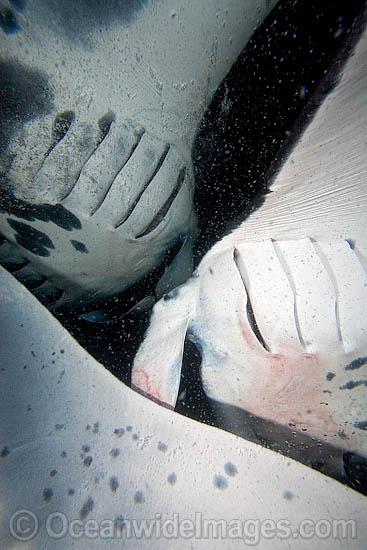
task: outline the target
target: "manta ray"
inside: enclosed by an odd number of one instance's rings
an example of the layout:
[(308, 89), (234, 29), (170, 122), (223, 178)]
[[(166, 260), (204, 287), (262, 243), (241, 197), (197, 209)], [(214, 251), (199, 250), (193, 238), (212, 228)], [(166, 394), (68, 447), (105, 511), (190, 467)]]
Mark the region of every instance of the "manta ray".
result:
[[(1, 5), (1, 27), (5, 35), (2, 57), (7, 91), (16, 90), (17, 117), (6, 119), (1, 155), (4, 169), (1, 194), (1, 262), (15, 273), (1, 269), (0, 396), (0, 536), (1, 548), (188, 548), (233, 548), (260, 544), (262, 548), (313, 547), (320, 537), (324, 548), (364, 548), (367, 530), (366, 497), (332, 478), (346, 481), (343, 469), (366, 456), (365, 367), (367, 363), (364, 309), (367, 279), (366, 271), (365, 195), (366, 30), (362, 19), (357, 19), (339, 65), (337, 84), (324, 99), (266, 193), (241, 224), (212, 247), (188, 281), (180, 285), (192, 270), (192, 249), (198, 228), (192, 206), (193, 184), (190, 150), (200, 119), (212, 95), (257, 24), (276, 2), (190, 2), (174, 7), (164, 0), (126, 1), (120, 9), (96, 1), (86, 4), (14, 1)], [(158, 297), (145, 338), (135, 358), (130, 389), (88, 354), (37, 298), (50, 298), (49, 309), (91, 303), (121, 291), (157, 266), (174, 242), (179, 251), (151, 297), (137, 307), (149, 307)], [(202, 355), (201, 375), (205, 392), (216, 404), (234, 434), (185, 418), (172, 410), (177, 401), (185, 337), (195, 343)], [(300, 463), (315, 459), (320, 444), (331, 457), (325, 475)], [(124, 79), (114, 82), (119, 66)], [(265, 441), (282, 452), (260, 446)]]
[[(322, 538), (323, 548), (364, 548), (367, 529), (367, 504), (364, 496), (311, 468), (255, 443), (184, 417), (145, 398), (121, 382), (84, 350), (46, 308), (12, 275), (0, 268), (1, 289), (0, 376), (0, 548), (59, 549), (74, 547), (79, 549), (132, 548), (182, 548), (188, 545), (201, 549), (237, 548), (258, 544), (265, 549), (283, 548), (285, 540), (292, 539), (292, 547), (309, 548), (316, 540), (308, 534), (317, 528), (320, 534), (334, 530), (335, 537)], [(271, 524), (277, 537), (268, 538), (266, 528)]]
[[(194, 189), (191, 149), (196, 130), (214, 92), (244, 47), (259, 21), (263, 19), (275, 2), (232, 0), (228, 7), (218, 0), (202, 1), (187, 0), (178, 10), (167, 0), (108, 2), (50, 3), (43, 0), (31, 0), (21, 8), (17, 3), (3, 9), (2, 19), (5, 36), (0, 47), (5, 112), (2, 119), (0, 229), (3, 241), (0, 258), (3, 265), (12, 265), (18, 279), (31, 288), (40, 299), (56, 310), (64, 305), (78, 306), (118, 294), (160, 265), (168, 249), (176, 246), (176, 255), (158, 284), (154, 296), (144, 297), (139, 307), (151, 307), (153, 300), (185, 280), (192, 272), (192, 248), (198, 229), (192, 202)], [(10, 20), (19, 21), (12, 27), (3, 23)]]
[[(310, 459), (313, 445), (310, 440), (303, 444), (302, 436), (306, 435), (322, 444), (331, 445), (344, 453), (354, 452), (367, 457), (366, 369), (367, 365), (367, 266), (366, 153), (365, 124), (367, 109), (367, 31), (363, 30), (342, 69), (337, 85), (322, 103), (292, 152), (277, 174), (259, 208), (254, 208), (242, 224), (213, 246), (188, 282), (164, 296), (155, 306), (148, 331), (135, 359), (132, 374), (132, 386), (161, 404), (174, 408), (177, 402), (185, 337), (195, 343), (202, 355), (201, 374), (204, 392), (220, 406), (223, 415), (234, 416), (233, 407), (250, 413), (250, 426), (235, 428), (235, 433), (274, 443), (292, 457), (292, 446), (303, 445), (304, 458)], [(290, 444), (284, 433), (285, 426), (293, 434), (294, 442)]]

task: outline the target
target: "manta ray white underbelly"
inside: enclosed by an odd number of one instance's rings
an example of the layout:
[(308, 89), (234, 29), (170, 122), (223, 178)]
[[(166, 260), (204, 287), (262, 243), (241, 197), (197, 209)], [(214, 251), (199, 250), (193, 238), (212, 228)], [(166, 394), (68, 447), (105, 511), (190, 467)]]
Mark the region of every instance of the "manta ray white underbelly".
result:
[(191, 145), (200, 120), (214, 92), (249, 39), (259, 20), (263, 19), (275, 2), (232, 0), (227, 8), (220, 0), (199, 1), (189, 0), (174, 10), (169, 0), (113, 3), (94, 2), (64, 3), (53, 6), (42, 0), (33, 0), (21, 8), (3, 8), (2, 26), (5, 33), (0, 48), (1, 68), (3, 76), (2, 95), (6, 109), (2, 120), (0, 212), (0, 232), (5, 240), (0, 249), (0, 262), (13, 268), (14, 274), (55, 308), (72, 302), (73, 306), (120, 293), (160, 264), (168, 248), (181, 245), (175, 261), (156, 290), (157, 297), (187, 278), (192, 271), (192, 245), (197, 233), (197, 224), (192, 202), (194, 186), (191, 159)]
[[(157, 297), (188, 273), (196, 224), (191, 204), (192, 190), (191, 160), (187, 154), (200, 117), (209, 97), (257, 22), (271, 8), (271, 1), (186, 0), (174, 8), (165, 0), (127, 0), (123, 2), (56, 2), (5, 0), (0, 4), (0, 27), (7, 33), (3, 67), (11, 85), (16, 81), (28, 91), (53, 90), (53, 98), (41, 96), (30, 116), (22, 97), (10, 132), (1, 154), (4, 165), (0, 205), (1, 262), (18, 268), (14, 274), (41, 295), (62, 291), (53, 306), (116, 293), (158, 263), (162, 250), (179, 237), (181, 243), (180, 256), (157, 287)], [(366, 549), (367, 501), (363, 495), (303, 465), (252, 442), (176, 414), (131, 390), (89, 355), (21, 283), (0, 266), (0, 548), (52, 549), (173, 548), (221, 549), (258, 545), (263, 549), (312, 548), (322, 539), (322, 547)], [(366, 31), (343, 71), (338, 87), (328, 97), (279, 173), (263, 203), (239, 228), (212, 247), (189, 282), (164, 295), (155, 307), (149, 330), (136, 358), (132, 376), (134, 387), (171, 408), (177, 400), (185, 335), (202, 350), (202, 382), (208, 395), (225, 407), (248, 412), (256, 435), (268, 439), (271, 429), (279, 442), (280, 427), (287, 427), (289, 436), (307, 434), (312, 454), (319, 444), (367, 456), (366, 366), (367, 244), (366, 236)], [(51, 77), (47, 85), (37, 69), (38, 62)], [(114, 85), (120, 67), (121, 87)], [(61, 24), (66, 40), (56, 31)], [(175, 49), (165, 47), (171, 38)], [(284, 438), (280, 451), (290, 442)]]
[(146, 337), (135, 359), (132, 381), (135, 388), (173, 408), (177, 400), (185, 335), (197, 344), (202, 354), (201, 374), (205, 392), (218, 402), (235, 406), (261, 418), (341, 449), (367, 455), (367, 207), (367, 153), (366, 130), (367, 102), (367, 32), (365, 29), (346, 64), (336, 87), (322, 104), (297, 145), (276, 177), (261, 207), (252, 213), (238, 228), (215, 245), (206, 255), (191, 280), (156, 304)]
[[(305, 538), (314, 525), (320, 525), (320, 537), (325, 525), (337, 529), (338, 537), (322, 538), (322, 548), (333, 550), (340, 548), (364, 549), (367, 530), (367, 500), (365, 496), (289, 458), (223, 431), (191, 420), (157, 405), (123, 384), (87, 353), (40, 303), (6, 271), (0, 268), (0, 320), (5, 330), (0, 331), (0, 543), (3, 550), (25, 547), (30, 550), (64, 550), (73, 546), (79, 549), (98, 550), (128, 548), (181, 550), (191, 543), (201, 550), (242, 548), (258, 540), (264, 550), (283, 550), (285, 537), (292, 540), (292, 548), (308, 549), (316, 541), (307, 537), (294, 544), (301, 520), (305, 520)], [(272, 538), (262, 537), (261, 525), (272, 518), (276, 527), (279, 518), (287, 518), (288, 532), (280, 531)], [(224, 523), (225, 531), (211, 532), (212, 527)], [(238, 522), (240, 517), (241, 535), (233, 530)]]

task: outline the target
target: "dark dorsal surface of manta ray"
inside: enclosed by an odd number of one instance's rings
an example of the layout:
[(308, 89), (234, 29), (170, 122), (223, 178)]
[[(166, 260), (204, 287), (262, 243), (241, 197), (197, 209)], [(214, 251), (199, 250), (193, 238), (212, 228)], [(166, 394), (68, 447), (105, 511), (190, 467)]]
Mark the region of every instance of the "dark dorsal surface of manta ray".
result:
[[(344, 58), (338, 83), (322, 103), (292, 152), (277, 174), (260, 207), (252, 212), (241, 225), (212, 247), (188, 282), (167, 295), (156, 304), (145, 339), (136, 356), (132, 374), (132, 386), (168, 407), (174, 407), (177, 401), (185, 337), (195, 343), (202, 355), (201, 374), (204, 390), (210, 398), (216, 401), (222, 415), (234, 418), (236, 410), (247, 412), (246, 425), (231, 427), (237, 434), (267, 442), (285, 453), (311, 463), (319, 456), (318, 445), (336, 449), (324, 471), (342, 477), (343, 463), (354, 452), (365, 461), (367, 457), (367, 402), (366, 398), (367, 332), (367, 164), (366, 125), (367, 103), (367, 30), (363, 16), (356, 24), (355, 40)], [(304, 449), (303, 457), (299, 455), (299, 445)]]
[[(159, 266), (168, 250), (176, 245), (176, 253), (151, 296), (143, 296), (137, 305), (139, 309), (151, 308), (154, 299), (186, 279), (192, 272), (192, 248), (197, 232), (197, 222), (192, 203), (194, 188), (191, 147), (200, 120), (215, 91), (255, 29), (276, 2), (259, 0), (233, 0), (227, 5), (219, 0), (187, 0), (176, 10), (168, 0), (152, 0), (120, 2), (50, 2), (43, 0), (28, 0), (21, 11), (17, 5), (0, 7), (4, 33), (0, 49), (2, 79), (1, 92), (5, 108), (2, 118), (1, 143), (0, 233), (5, 240), (0, 249), (0, 260), (5, 265), (15, 265), (18, 278), (55, 309), (67, 304), (76, 307), (118, 294)], [(9, 29), (9, 20), (18, 22)]]

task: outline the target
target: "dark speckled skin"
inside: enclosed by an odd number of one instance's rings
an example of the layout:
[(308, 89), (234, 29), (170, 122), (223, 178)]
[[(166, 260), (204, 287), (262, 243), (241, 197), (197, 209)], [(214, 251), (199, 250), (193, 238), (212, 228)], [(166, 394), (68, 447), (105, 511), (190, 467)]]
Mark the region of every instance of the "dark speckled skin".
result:
[[(60, 25), (60, 31), (67, 32), (75, 40), (80, 40), (85, 31), (85, 23), (88, 19), (88, 24), (91, 28), (103, 24), (107, 25), (116, 22), (120, 24), (128, 24), (139, 10), (143, 9), (148, 0), (117, 0), (113, 1), (91, 0), (80, 0), (76, 2), (73, 0), (64, 0), (61, 2), (54, 0), (47, 0), (43, 2), (54, 16), (58, 18)], [(10, 34), (21, 31), (21, 21), (18, 17), (18, 13), (24, 12), (27, 5), (26, 0), (10, 0), (10, 6), (0, 6), (0, 27), (5, 33)], [(34, 1), (29, 3), (28, 9), (34, 9)]]
[(70, 240), (71, 243), (76, 250), (82, 253), (88, 253), (88, 250), (85, 244), (79, 241), (75, 240)]
[(12, 194), (5, 192), (0, 189), (0, 212), (12, 215), (25, 220), (30, 221), (40, 220), (46, 222), (51, 222), (55, 224), (59, 227), (67, 231), (71, 231), (75, 229), (81, 229), (82, 225), (78, 217), (60, 204), (33, 204), (26, 201), (15, 198)]
[(367, 357), (361, 357), (352, 361), (347, 365), (343, 368), (346, 370), (355, 370), (367, 365)]
[(19, 29), (16, 18), (13, 13), (9, 8), (1, 8), (0, 13), (0, 28), (7, 34), (11, 34), (16, 33)]
[(45, 257), (50, 255), (50, 249), (56, 248), (50, 238), (44, 233), (27, 224), (8, 218), (9, 225), (16, 231), (15, 236), (16, 242), (21, 246), (36, 255)]
[(2, 187), (7, 183), (5, 170), (9, 167), (4, 162), (6, 157), (4, 155), (8, 141), (17, 128), (33, 118), (50, 113), (53, 106), (53, 98), (48, 82), (48, 76), (39, 69), (24, 66), (17, 61), (9, 59), (5, 60), (0, 60), (0, 95), (1, 99), (0, 122), (0, 158), (1, 162), (0, 175), (0, 183)]
[[(75, 520), (96, 520), (100, 526), (107, 520), (118, 521), (122, 531), (124, 518), (155, 518), (165, 510), (175, 510), (181, 519), (190, 518), (197, 509), (204, 519), (228, 521), (238, 517), (248, 517), (248, 509), (260, 510), (262, 516), (271, 518), (275, 510), (295, 524), (299, 517), (351, 517), (363, 522), (367, 505), (360, 495), (302, 465), (243, 439), (191, 420), (155, 405), (122, 384), (81, 348), (48, 311), (9, 274), (0, 269), (1, 294), (0, 321), (7, 329), (0, 331), (0, 463), (0, 482), (4, 499), (4, 512), (0, 518), (0, 548), (9, 548), (15, 544), (7, 527), (14, 510), (31, 509), (43, 527), (50, 514), (57, 512)], [(35, 548), (47, 548), (50, 538), (42, 527), (35, 538)], [(96, 548), (121, 548), (121, 539), (104, 541), (101, 537)], [(80, 456), (81, 451), (93, 454), (93, 462), (86, 468)], [(162, 547), (162, 540), (152, 538), (145, 546), (157, 550)], [(60, 548), (71, 548), (75, 540), (67, 533)], [(109, 453), (118, 441), (122, 453), (113, 459)], [(352, 462), (355, 457), (349, 456), (348, 468), (358, 470), (360, 464)], [(139, 432), (138, 442), (130, 436)], [(136, 548), (136, 539), (128, 547)], [(60, 380), (63, 369), (66, 375)]]

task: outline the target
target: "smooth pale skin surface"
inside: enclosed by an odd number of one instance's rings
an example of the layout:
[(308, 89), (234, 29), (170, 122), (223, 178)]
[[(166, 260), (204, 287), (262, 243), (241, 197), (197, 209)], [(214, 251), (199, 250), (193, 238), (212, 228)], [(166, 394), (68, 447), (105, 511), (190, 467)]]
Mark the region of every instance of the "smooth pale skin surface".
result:
[[(46, 520), (52, 512), (61, 512), (71, 521), (83, 517), (84, 525), (89, 518), (99, 522), (121, 516), (127, 519), (153, 519), (160, 513), (163, 520), (178, 514), (180, 519), (194, 520), (198, 511), (203, 519), (222, 519), (229, 523), (232, 519), (288, 520), (294, 533), (302, 520), (353, 519), (356, 523), (356, 538), (324, 539), (293, 537), (287, 541), (277, 538), (261, 538), (258, 544), (261, 548), (314, 548), (320, 544), (325, 548), (364, 548), (367, 534), (367, 500), (362, 495), (294, 461), (230, 434), (183, 417), (146, 399), (120, 382), (83, 350), (69, 334), (35, 298), (7, 272), (0, 269), (0, 317), (1, 321), (0, 346), (0, 544), (3, 550), (22, 548), (29, 550), (49, 549), (82, 548), (94, 549), (117, 548), (183, 549), (192, 547), (201, 549), (246, 547), (243, 539), (165, 538), (109, 540), (88, 537), (52, 539), (45, 532)], [(16, 542), (9, 532), (9, 519), (15, 512), (23, 509), (33, 512), (39, 520), (39, 533), (29, 542)], [(69, 497), (68, 489), (75, 492)]]
[[(110, 111), (114, 111), (121, 122), (131, 119), (143, 125), (147, 131), (158, 135), (164, 142), (173, 143), (181, 149), (189, 161), (194, 134), (211, 97), (256, 28), (277, 2), (262, 0), (232, 0), (228, 3), (217, 0), (186, 0), (174, 8), (169, 0), (144, 0), (140, 2), (123, 2), (132, 5), (130, 17), (122, 3), (105, 2), (98, 19), (94, 19), (96, 2), (86, 3), (82, 1), (79, 8), (68, 1), (65, 7), (39, 0), (29, 0), (23, 13), (19, 15), (21, 32), (3, 36), (0, 52), (4, 60), (15, 60), (25, 66), (42, 71), (52, 94), (52, 108), (50, 113), (27, 123), (25, 128), (14, 141), (18, 157), (13, 165), (11, 177), (21, 186), (23, 193), (30, 197), (29, 183), (33, 178), (19, 169), (33, 172), (36, 167), (35, 156), (42, 160), (49, 145), (50, 128), (55, 114), (69, 110), (75, 111), (78, 121), (94, 125), (98, 119)], [(71, 23), (64, 17), (75, 18)], [(29, 151), (29, 139), (33, 145)]]
[[(132, 386), (174, 408), (177, 397), (185, 334), (199, 345), (203, 356), (201, 370), (204, 388), (208, 395), (217, 401), (236, 406), (260, 417), (308, 434), (343, 450), (355, 451), (367, 457), (366, 357), (367, 353), (367, 142), (366, 138), (367, 88), (367, 30), (363, 32), (343, 70), (340, 81), (321, 106), (277, 176), (262, 204), (238, 228), (215, 245), (204, 258), (191, 280), (156, 305), (146, 337), (136, 357), (132, 374)], [(249, 311), (250, 305), (262, 338), (257, 337)], [(361, 358), (360, 365), (346, 367), (353, 361)]]
[[(1, 157), (8, 180), (5, 185), (18, 198), (37, 204), (60, 205), (79, 219), (79, 226), (66, 230), (51, 221), (27, 218), (24, 234), (36, 229), (36, 238), (28, 244), (13, 225), (18, 218), (8, 211), (0, 214), (0, 232), (12, 243), (17, 243), (19, 255), (30, 263), (27, 273), (21, 275), (29, 278), (35, 273), (48, 277), (45, 286), (38, 290), (47, 294), (59, 289), (65, 292), (54, 306), (79, 300), (92, 301), (121, 292), (160, 263), (166, 250), (182, 236), (187, 236), (191, 245), (197, 234), (197, 225), (192, 202), (194, 187), (191, 158), (191, 148), (194, 135), (213, 94), (255, 30), (276, 2), (261, 0), (186, 0), (174, 9), (171, 0), (108, 2), (51, 3), (40, 0), (29, 0), (23, 12), (18, 14), (20, 32), (3, 36), (0, 48), (0, 56), (20, 99), (13, 100), (10, 91), (10, 111), (20, 109), (7, 124), (7, 145)], [(164, 286), (165, 291), (183, 282), (192, 272), (191, 255), (186, 251), (180, 255), (179, 267)], [(71, 112), (73, 119), (65, 136), (50, 150), (55, 117)], [(100, 144), (100, 121), (110, 119), (109, 132)], [(34, 242), (47, 241), (49, 246), (39, 254), (34, 252)], [(145, 234), (153, 220), (158, 220), (154, 229)], [(27, 116), (22, 112), (22, 100), (30, 112)], [(28, 100), (21, 99), (24, 86)], [(161, 214), (171, 197), (173, 203)], [(173, 192), (178, 182), (177, 197)]]

